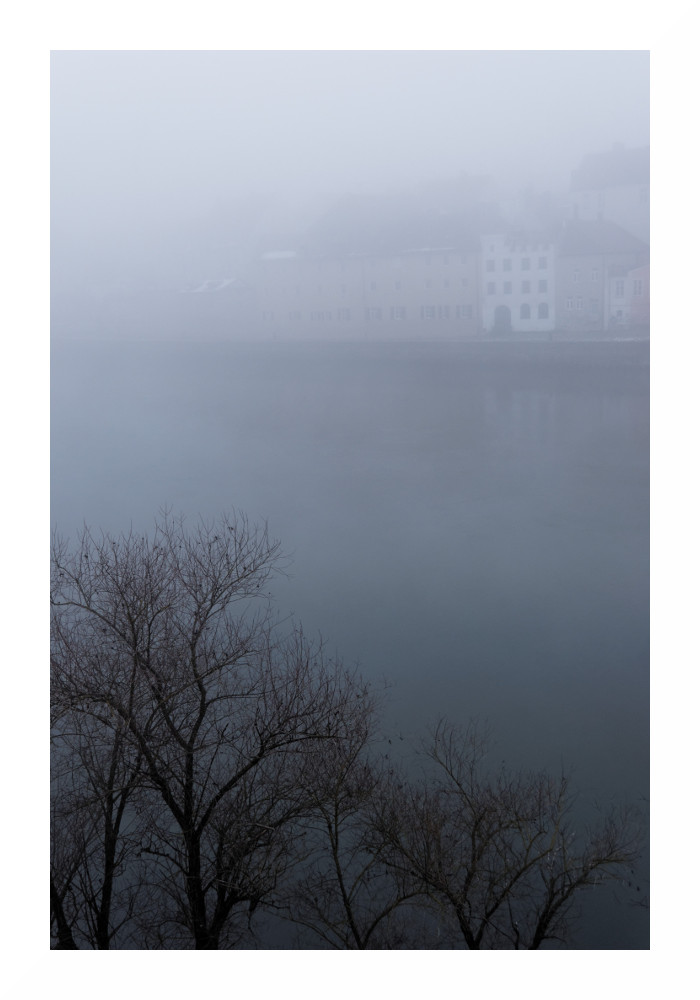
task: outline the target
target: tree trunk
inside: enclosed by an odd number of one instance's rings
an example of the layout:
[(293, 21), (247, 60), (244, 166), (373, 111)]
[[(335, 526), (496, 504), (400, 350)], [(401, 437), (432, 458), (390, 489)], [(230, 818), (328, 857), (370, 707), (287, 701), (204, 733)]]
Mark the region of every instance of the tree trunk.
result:
[(57, 925), (58, 940), (54, 950), (65, 949), (78, 950), (77, 946), (73, 938), (72, 931), (65, 917), (61, 897), (60, 897), (52, 879), (50, 888), (52, 912)]

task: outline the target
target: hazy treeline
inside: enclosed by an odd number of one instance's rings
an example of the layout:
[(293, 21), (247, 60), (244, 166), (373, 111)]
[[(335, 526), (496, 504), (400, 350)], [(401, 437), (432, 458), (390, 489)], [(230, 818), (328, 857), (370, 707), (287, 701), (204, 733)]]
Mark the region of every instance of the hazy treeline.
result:
[(474, 722), (460, 728), (442, 720), (422, 744), (398, 736), (402, 753), (379, 739), (383, 695), (302, 633), (278, 620), (266, 586), (285, 566), (280, 544), (239, 513), (188, 528), (183, 519), (163, 511), (149, 536), (132, 533), (116, 537), (85, 529), (74, 547), (56, 535), (52, 550), (52, 732), (51, 943), (54, 948), (198, 948), (270, 947), (269, 918), (286, 921), (298, 947), (371, 948), (537, 948), (549, 941), (565, 942), (573, 905), (582, 890), (622, 876), (635, 860), (638, 831), (631, 816), (609, 813), (595, 829), (575, 832), (570, 822), (572, 799), (566, 778), (488, 768), (488, 735)]

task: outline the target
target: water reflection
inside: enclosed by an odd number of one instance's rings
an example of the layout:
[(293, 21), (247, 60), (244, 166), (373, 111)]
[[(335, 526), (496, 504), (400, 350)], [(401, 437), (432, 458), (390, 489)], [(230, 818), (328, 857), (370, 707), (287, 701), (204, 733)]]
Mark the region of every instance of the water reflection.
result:
[[(494, 726), (498, 753), (512, 764), (537, 767), (575, 766), (575, 782), (585, 796), (639, 798), (648, 790), (648, 369), (596, 356), (593, 363), (504, 363), (476, 362), (464, 346), (395, 347), (292, 345), (56, 345), (52, 353), (52, 519), (67, 533), (84, 520), (111, 530), (147, 525), (164, 501), (188, 513), (212, 515), (232, 504), (268, 522), (294, 556), (293, 575), (275, 586), (283, 613), (294, 611), (309, 631), (320, 630), (348, 661), (359, 661), (367, 674), (390, 680), (393, 688), (387, 730), (417, 730), (440, 714), (487, 717)], [(646, 947), (645, 912), (610, 907), (585, 922), (578, 944), (589, 947)]]

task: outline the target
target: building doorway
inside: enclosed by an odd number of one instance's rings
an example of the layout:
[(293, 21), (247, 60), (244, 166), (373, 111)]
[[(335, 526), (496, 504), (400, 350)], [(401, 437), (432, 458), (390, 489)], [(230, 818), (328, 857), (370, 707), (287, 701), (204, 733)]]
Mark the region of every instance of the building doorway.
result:
[(509, 307), (504, 305), (498, 305), (495, 310), (494, 317), (493, 334), (496, 336), (502, 336), (508, 334), (512, 331), (511, 313)]

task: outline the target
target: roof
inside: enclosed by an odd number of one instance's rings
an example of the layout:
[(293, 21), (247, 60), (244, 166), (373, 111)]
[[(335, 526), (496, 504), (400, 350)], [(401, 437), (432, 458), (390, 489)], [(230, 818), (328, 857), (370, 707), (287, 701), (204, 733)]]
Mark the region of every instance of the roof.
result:
[(530, 250), (550, 245), (557, 240), (557, 232), (550, 229), (532, 229), (526, 230), (511, 227), (499, 231), (484, 233), (481, 238), (482, 249), (490, 240), (499, 240), (513, 252)]
[(649, 254), (649, 245), (626, 231), (616, 224), (606, 220), (585, 221), (575, 220), (566, 223), (558, 239), (559, 251), (561, 255), (579, 255), (613, 253), (625, 253), (641, 255)]

